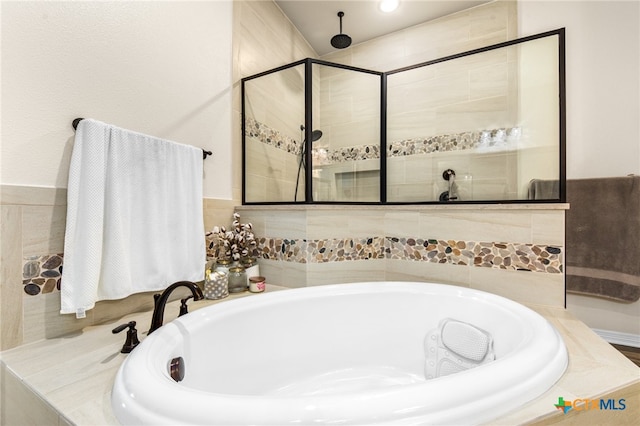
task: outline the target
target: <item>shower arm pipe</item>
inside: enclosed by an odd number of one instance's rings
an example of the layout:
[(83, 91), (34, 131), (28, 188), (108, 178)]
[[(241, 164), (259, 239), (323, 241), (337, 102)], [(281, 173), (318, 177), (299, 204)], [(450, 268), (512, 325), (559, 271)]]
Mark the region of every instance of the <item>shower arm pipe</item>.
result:
[[(84, 118), (75, 118), (72, 122), (72, 126), (76, 131), (80, 121), (84, 120)], [(207, 158), (208, 155), (212, 155), (212, 153), (213, 152), (202, 149), (203, 153), (203, 160)]]

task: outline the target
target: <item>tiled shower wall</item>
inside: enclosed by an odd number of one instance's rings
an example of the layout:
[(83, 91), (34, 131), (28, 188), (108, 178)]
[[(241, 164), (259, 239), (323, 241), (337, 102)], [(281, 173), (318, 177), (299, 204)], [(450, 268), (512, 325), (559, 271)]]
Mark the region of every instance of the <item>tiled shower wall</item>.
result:
[[(235, 130), (233, 144), (235, 164), (233, 177), (235, 188), (241, 188), (242, 170), (240, 163), (242, 156), (241, 111), (242, 99), (239, 81), (243, 78), (309, 57), (317, 57), (315, 52), (273, 1), (236, 1), (234, 5), (234, 51), (233, 74), (234, 82), (233, 117)], [(246, 114), (277, 129), (285, 139), (300, 141), (300, 125), (304, 123), (303, 72), (300, 66), (259, 80), (260, 84), (248, 84), (256, 95), (246, 102)], [(293, 200), (297, 175), (298, 158), (295, 154), (281, 155), (282, 151), (272, 145), (248, 143), (247, 178), (250, 183), (247, 187), (246, 198), (255, 201), (266, 201), (276, 199)], [(302, 199), (304, 191), (300, 191), (298, 200)], [(236, 198), (240, 205), (241, 193)]]
[(543, 205), (427, 206), (324, 206), (276, 207), (243, 206), (237, 208), (243, 222), (251, 222), (260, 240), (258, 250), (262, 274), (272, 283), (292, 287), (363, 281), (391, 281), (396, 280), (447, 283), (489, 291), (521, 302), (564, 306), (564, 204)]
[[(378, 71), (387, 71), (517, 38), (516, 1), (496, 1), (427, 22), (323, 56), (323, 60)], [(314, 129), (322, 129), (323, 137), (316, 145), (337, 151), (355, 146), (378, 144), (379, 114), (377, 83), (371, 89), (371, 82), (363, 76), (328, 67), (318, 67), (322, 72), (314, 72)], [(457, 73), (465, 80), (468, 72), (475, 72), (471, 89), (476, 88), (470, 102), (461, 102), (460, 97), (468, 101), (468, 93), (458, 96), (454, 108), (448, 99), (450, 88), (437, 78), (432, 81), (441, 97), (435, 99), (444, 108), (428, 112), (427, 116), (439, 113), (437, 123), (449, 123), (445, 128), (430, 129), (426, 134), (421, 125), (426, 111), (415, 110), (410, 114), (398, 110), (389, 130), (389, 143), (419, 137), (439, 136), (474, 131), (488, 124), (476, 124), (478, 114), (482, 116), (481, 123), (491, 123), (491, 128), (512, 127), (511, 121), (503, 118), (504, 113), (488, 118), (487, 114), (508, 109), (506, 102), (507, 80), (502, 78), (507, 66), (506, 58), (498, 58), (497, 62), (501, 67), (499, 73), (486, 64), (458, 64)], [(252, 184), (247, 190), (247, 201), (292, 201), (296, 183), (298, 158), (293, 152), (286, 154), (263, 144), (256, 144), (248, 137), (248, 175)], [(300, 141), (298, 126), (303, 107), (301, 99), (294, 104), (285, 102), (291, 98), (292, 88), (301, 92), (301, 76), (294, 72), (281, 75), (280, 91), (265, 94), (263, 101), (256, 97), (249, 103), (247, 114), (287, 138)], [(390, 182), (402, 191), (402, 201), (425, 200), (424, 183), (413, 186), (404, 181)], [(486, 168), (510, 162), (507, 153), (492, 154), (489, 165), (474, 173), (477, 181)], [(423, 168), (424, 158), (419, 165), (401, 157), (392, 163), (402, 167)], [(509, 198), (510, 194), (498, 197), (492, 194), (474, 194), (487, 199)], [(273, 68), (266, 66), (244, 76)], [(413, 102), (424, 102), (420, 97), (408, 98)], [(450, 162), (452, 158), (448, 157), (438, 162)], [(331, 178), (333, 171), (327, 169), (326, 174)], [(436, 196), (443, 189), (435, 188)], [(373, 201), (366, 197), (360, 201)], [(487, 63), (495, 65), (496, 59)], [(439, 174), (445, 169), (437, 168)], [(469, 171), (474, 169), (464, 164)]]

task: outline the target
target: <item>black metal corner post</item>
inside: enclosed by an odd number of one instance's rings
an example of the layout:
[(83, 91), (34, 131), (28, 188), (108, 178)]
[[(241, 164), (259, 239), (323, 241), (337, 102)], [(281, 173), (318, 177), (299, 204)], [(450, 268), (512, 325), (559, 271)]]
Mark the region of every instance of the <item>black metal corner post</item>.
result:
[(559, 121), (560, 161), (559, 167), (560, 173), (560, 185), (559, 192), (560, 202), (565, 203), (566, 199), (566, 71), (565, 28), (558, 29), (559, 80)]
[(245, 107), (245, 81), (243, 78), (241, 81), (241, 130), (242, 134), (241, 139), (242, 151), (241, 162), (242, 176), (241, 187), (242, 197), (241, 201), (242, 205), (246, 205), (246, 140)]
[(380, 76), (381, 80), (380, 93), (380, 167), (380, 193), (379, 202), (383, 204), (387, 203), (387, 74), (383, 72)]
[(304, 139), (305, 173), (305, 200), (304, 202), (308, 204), (313, 202), (313, 198), (312, 196), (313, 190), (312, 173), (311, 171), (313, 166), (312, 161), (312, 144), (313, 122), (312, 100), (313, 72), (312, 66), (313, 62), (311, 58), (307, 58), (305, 61), (305, 80), (304, 84), (305, 96), (305, 124)]
[[(559, 160), (560, 174), (559, 179), (560, 183), (559, 190), (559, 194), (560, 202), (564, 203), (567, 201), (566, 192), (566, 79), (565, 36), (565, 28), (560, 28), (558, 32), (559, 86), (559, 125), (560, 151)], [(567, 309), (567, 291), (566, 274), (563, 274), (564, 296), (564, 308)], [(565, 237), (566, 235), (567, 225), (565, 219)], [(566, 263), (566, 252), (564, 258)], [(566, 248), (566, 239), (565, 241), (565, 250)]]

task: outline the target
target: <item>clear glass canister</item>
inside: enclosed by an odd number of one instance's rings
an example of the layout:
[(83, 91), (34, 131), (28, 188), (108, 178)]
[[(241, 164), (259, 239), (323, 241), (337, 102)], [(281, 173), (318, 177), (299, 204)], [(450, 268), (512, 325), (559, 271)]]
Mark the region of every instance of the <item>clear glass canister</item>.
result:
[(228, 288), (230, 293), (235, 293), (242, 292), (247, 290), (247, 281), (245, 269), (241, 266), (235, 266), (230, 268), (229, 269), (228, 284)]
[(231, 266), (231, 261), (228, 259), (218, 259), (216, 262), (215, 270), (218, 270), (224, 272), (228, 274), (229, 273), (229, 269)]

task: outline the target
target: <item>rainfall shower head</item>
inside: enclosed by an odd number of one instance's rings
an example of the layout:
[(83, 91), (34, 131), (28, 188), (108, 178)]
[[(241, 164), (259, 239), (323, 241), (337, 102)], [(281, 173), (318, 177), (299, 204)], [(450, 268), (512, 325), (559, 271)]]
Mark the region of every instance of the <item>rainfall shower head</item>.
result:
[(344, 12), (340, 11), (337, 15), (340, 20), (340, 33), (332, 37), (331, 42), (332, 46), (338, 49), (342, 49), (346, 48), (350, 46), (352, 41), (351, 37), (347, 35), (342, 33), (342, 17), (344, 16)]

